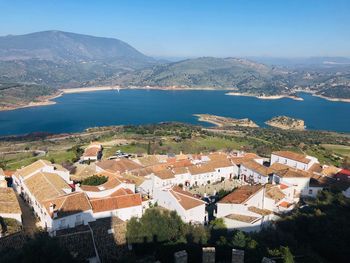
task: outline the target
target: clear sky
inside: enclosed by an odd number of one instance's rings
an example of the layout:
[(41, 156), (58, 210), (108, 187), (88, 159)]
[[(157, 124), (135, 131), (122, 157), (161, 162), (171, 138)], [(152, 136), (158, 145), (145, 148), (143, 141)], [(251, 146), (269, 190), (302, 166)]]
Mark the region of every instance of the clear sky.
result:
[(130, 44), (147, 55), (180, 57), (191, 56), (264, 56), (287, 57), (330, 56), (350, 56), (350, 0), (166, 0), (123, 1), (91, 0), (80, 1), (76, 0), (0, 0), (0, 35), (20, 34), (53, 29), (93, 35), (118, 38)]

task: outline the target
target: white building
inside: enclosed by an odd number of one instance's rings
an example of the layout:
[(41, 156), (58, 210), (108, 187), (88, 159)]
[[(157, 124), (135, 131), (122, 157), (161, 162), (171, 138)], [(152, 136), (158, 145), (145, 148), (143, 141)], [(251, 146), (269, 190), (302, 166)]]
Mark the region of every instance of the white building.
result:
[(84, 151), (83, 155), (81, 156), (81, 160), (85, 162), (88, 161), (95, 161), (100, 160), (102, 156), (102, 152), (103, 148), (101, 144), (96, 142), (95, 143), (91, 143)]
[(41, 226), (46, 229), (51, 235), (55, 235), (55, 231), (60, 229), (72, 227), (82, 224), (86, 224), (99, 218), (111, 216), (118, 216), (123, 220), (128, 220), (132, 216), (142, 216), (142, 203), (140, 195), (134, 193), (135, 189), (135, 185), (129, 182), (120, 181), (114, 173), (108, 177), (108, 181), (104, 184), (100, 186), (87, 186), (77, 187), (77, 191), (74, 193), (75, 187), (67, 178), (67, 173), (48, 162), (40, 160), (32, 164), (17, 171), (14, 175), (14, 185), (18, 193), (21, 194), (33, 209), (36, 216), (39, 218)]
[(130, 189), (125, 189), (121, 188), (116, 192), (112, 195), (107, 197), (90, 199), (91, 204), (95, 219), (107, 217), (115, 216), (125, 221), (130, 219), (133, 217), (141, 217), (143, 212), (141, 195), (133, 193)]
[(269, 182), (270, 170), (269, 168), (253, 160), (249, 160), (242, 163), (240, 167), (240, 177), (246, 182), (253, 184), (266, 184)]
[(271, 165), (275, 163), (278, 163), (286, 165), (292, 168), (293, 168), (306, 171), (310, 169), (314, 164), (318, 164), (319, 163), (317, 158), (310, 156), (293, 152), (287, 151), (276, 151), (271, 154)]
[(289, 166), (283, 164), (277, 163), (275, 163), (270, 166), (270, 168), (273, 172), (273, 183), (280, 184), (284, 184), (290, 186), (292, 186), (294, 190), (294, 198), (300, 198), (300, 196), (306, 196), (308, 195), (308, 191), (310, 179), (313, 175), (313, 173), (306, 171), (298, 169), (292, 168)]
[(271, 222), (279, 217), (275, 213), (281, 213), (291, 209), (294, 207), (293, 199), (289, 199), (288, 194), (286, 194), (278, 185), (265, 184), (267, 185), (245, 185), (235, 190), (226, 196), (217, 203), (217, 211), (215, 215), (218, 218), (223, 218), (226, 225), (230, 230), (236, 229), (247, 232), (253, 232), (260, 231), (265, 226), (269, 225)]
[(197, 198), (188, 192), (185, 191), (179, 187), (175, 186), (171, 187), (166, 187), (161, 189), (159, 188), (155, 189), (154, 196), (154, 200), (158, 205), (168, 209), (176, 211), (183, 221), (189, 223), (197, 223), (204, 224), (208, 219), (207, 214), (205, 208), (205, 202)]

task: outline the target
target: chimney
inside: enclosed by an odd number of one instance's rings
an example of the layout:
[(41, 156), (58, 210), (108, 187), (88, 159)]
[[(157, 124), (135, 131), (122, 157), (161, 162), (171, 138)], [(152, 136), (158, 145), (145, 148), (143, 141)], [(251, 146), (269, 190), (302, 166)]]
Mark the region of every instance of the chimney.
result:
[(202, 250), (202, 263), (215, 263), (215, 247), (203, 247)]
[(56, 205), (52, 203), (50, 203), (49, 210), (50, 214), (52, 214), (52, 217), (55, 218), (57, 217), (57, 210), (55, 210)]
[(187, 263), (188, 259), (188, 256), (186, 251), (184, 250), (180, 251), (179, 251), (175, 253), (174, 254), (174, 263)]

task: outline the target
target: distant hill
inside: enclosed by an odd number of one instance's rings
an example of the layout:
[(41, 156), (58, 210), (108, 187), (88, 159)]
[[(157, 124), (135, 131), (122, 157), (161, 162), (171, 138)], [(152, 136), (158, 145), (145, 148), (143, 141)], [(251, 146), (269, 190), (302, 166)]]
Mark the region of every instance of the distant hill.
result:
[(111, 38), (98, 37), (59, 31), (43, 31), (24, 35), (6, 36), (0, 37), (0, 60), (25, 60), (32, 59), (47, 60), (55, 62), (80, 62), (96, 60), (110, 61), (117, 60), (125, 61), (134, 60), (145, 63), (154, 62), (154, 59), (146, 56), (128, 44), (120, 40)]
[(137, 69), (156, 64), (156, 60), (143, 54), (128, 44), (122, 41), (117, 39), (97, 37), (59, 31), (45, 31), (30, 34), (13, 36), (6, 36), (0, 37), (0, 81), (16, 81), (33, 82), (44, 85), (57, 86), (63, 85), (70, 86), (80, 86), (89, 81), (99, 79), (107, 78), (118, 73)]
[(280, 77), (283, 72), (275, 68), (271, 67), (245, 59), (235, 58), (225, 58), (203, 57), (202, 58), (190, 59), (172, 63), (159, 65), (144, 69), (120, 75), (116, 81), (121, 85), (150, 86), (172, 86), (195, 87), (199, 88), (204, 87), (208, 87), (220, 89), (224, 88), (229, 89), (236, 89), (242, 91), (250, 91), (258, 93), (263, 92), (270, 94), (282, 91), (282, 87), (279, 82)]

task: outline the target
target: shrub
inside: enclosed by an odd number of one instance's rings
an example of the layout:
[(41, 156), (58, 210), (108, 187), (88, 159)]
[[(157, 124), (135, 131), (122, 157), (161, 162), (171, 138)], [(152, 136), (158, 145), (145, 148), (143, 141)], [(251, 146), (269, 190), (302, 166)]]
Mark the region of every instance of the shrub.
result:
[(97, 186), (102, 184), (106, 182), (107, 182), (108, 178), (109, 177), (103, 176), (94, 175), (82, 181), (82, 185), (84, 185)]

